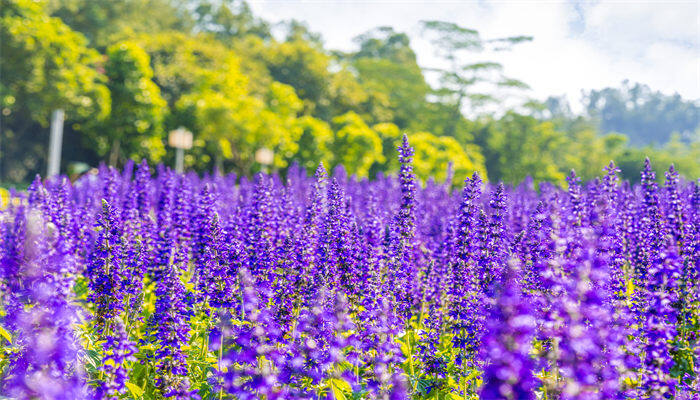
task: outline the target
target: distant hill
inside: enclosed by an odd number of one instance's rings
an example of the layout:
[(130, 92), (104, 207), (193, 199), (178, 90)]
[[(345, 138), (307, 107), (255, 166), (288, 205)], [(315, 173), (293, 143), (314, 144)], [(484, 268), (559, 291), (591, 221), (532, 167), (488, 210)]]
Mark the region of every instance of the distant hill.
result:
[[(700, 102), (684, 99), (678, 94), (668, 95), (652, 90), (648, 85), (624, 81), (619, 88), (607, 88), (585, 92), (583, 98), (584, 114), (597, 124), (601, 133), (621, 132), (629, 137), (629, 142), (632, 146), (663, 145), (669, 141), (674, 133), (680, 134), (680, 141), (688, 143), (698, 139), (698, 131), (700, 127)], [(553, 97), (545, 103), (553, 116), (570, 116), (571, 111), (564, 99)]]

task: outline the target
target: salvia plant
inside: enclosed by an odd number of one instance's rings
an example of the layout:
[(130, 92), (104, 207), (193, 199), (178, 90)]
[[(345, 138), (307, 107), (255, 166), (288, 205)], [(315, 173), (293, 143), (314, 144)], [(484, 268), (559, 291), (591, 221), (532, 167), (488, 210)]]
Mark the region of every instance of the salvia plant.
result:
[(72, 182), (63, 177), (35, 180), (26, 192), (13, 192), (0, 216), (0, 398), (25, 399), (440, 399), (558, 400), (563, 399), (700, 399), (700, 182), (682, 179), (671, 165), (664, 177), (656, 177), (647, 159), (638, 185), (619, 181), (614, 163), (603, 168), (600, 179), (583, 183), (572, 170), (566, 188), (526, 181), (515, 187), (489, 183), (476, 174), (465, 178), (463, 189), (431, 180), (421, 184), (412, 173), (413, 150), (405, 137), (398, 150), (400, 174), (359, 181), (339, 167), (329, 173), (321, 164), (313, 177), (294, 166), (284, 173), (253, 176), (177, 174), (165, 167), (129, 163), (122, 172), (105, 166)]

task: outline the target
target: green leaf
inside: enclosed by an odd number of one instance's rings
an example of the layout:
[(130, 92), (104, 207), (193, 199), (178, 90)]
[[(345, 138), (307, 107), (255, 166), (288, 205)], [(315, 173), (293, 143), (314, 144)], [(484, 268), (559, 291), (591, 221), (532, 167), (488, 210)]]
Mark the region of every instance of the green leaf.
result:
[(82, 278), (78, 278), (73, 288), (76, 298), (80, 299), (84, 299), (86, 296), (88, 291), (87, 282), (86, 280)]
[(429, 387), (430, 382), (426, 380), (422, 379), (419, 379), (417, 383), (417, 390), (424, 396), (428, 395), (427, 390), (428, 385)]
[(0, 328), (0, 336), (4, 337), (11, 345), (12, 343), (12, 338), (9, 332), (7, 332), (1, 325)]
[(346, 400), (346, 397), (341, 388), (341, 386), (350, 386), (344, 380), (336, 379), (331, 379), (330, 382), (331, 389), (333, 394), (333, 398), (336, 400)]
[(143, 390), (138, 386), (130, 382), (125, 382), (125, 384), (135, 399), (136, 398), (140, 398), (143, 394)]
[(85, 353), (87, 356), (87, 360), (89, 364), (96, 368), (101, 361), (101, 358), (98, 352), (93, 349), (86, 349)]

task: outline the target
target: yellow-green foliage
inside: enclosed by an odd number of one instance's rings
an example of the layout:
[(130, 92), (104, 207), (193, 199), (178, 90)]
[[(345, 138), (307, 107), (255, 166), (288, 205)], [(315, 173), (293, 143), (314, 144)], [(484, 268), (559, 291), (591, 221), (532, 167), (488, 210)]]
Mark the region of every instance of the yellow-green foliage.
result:
[(104, 119), (109, 111), (109, 96), (104, 77), (93, 68), (100, 60), (100, 55), (97, 51), (87, 48), (87, 40), (80, 34), (73, 31), (59, 19), (46, 16), (45, 2), (29, 0), (1, 0), (0, 5), (0, 52), (2, 56), (2, 79), (0, 83), (0, 104), (6, 117), (17, 111), (31, 110), (33, 119), (47, 127), (51, 111), (56, 108), (64, 108), (73, 120)]
[(317, 167), (320, 161), (330, 166), (332, 157), (329, 148), (333, 140), (333, 133), (328, 123), (310, 116), (303, 116), (296, 119), (292, 128), (289, 132), (291, 136), (288, 146), (281, 155), (287, 164), (291, 164), (294, 160), (300, 165), (310, 171)]
[(380, 163), (384, 162), (384, 158), (382, 146), (382, 142), (378, 134), (374, 131), (354, 112), (349, 112), (333, 119), (334, 139), (331, 145), (331, 150), (333, 159), (332, 166), (342, 164), (349, 171), (351, 171), (361, 177), (367, 177), (371, 166), (375, 163)]
[[(108, 81), (107, 85), (111, 98), (111, 112), (104, 124), (104, 131), (110, 132), (109, 136), (96, 132), (94, 140), (98, 143), (98, 153), (104, 155), (111, 151), (121, 150), (127, 157), (157, 159), (163, 150), (157, 146), (157, 141), (163, 138), (163, 121), (166, 104), (157, 85), (152, 81), (153, 75), (148, 54), (135, 42), (125, 41), (114, 44), (107, 49), (107, 60), (104, 68)], [(113, 139), (108, 143), (107, 138)], [(119, 146), (114, 145), (119, 141)]]
[[(459, 71), (437, 71), (445, 80), (431, 88), (417, 62), (408, 35), (383, 26), (356, 37), (357, 51), (345, 53), (324, 49), (321, 38), (297, 21), (286, 24), (286, 39), (270, 33), (270, 24), (254, 16), (245, 3), (194, 0), (185, 7), (179, 1), (155, 0), (96, 1), (90, 0), (0, 0), (1, 73), (0, 108), (3, 117), (2, 178), (14, 182), (26, 181), (46, 165), (46, 131), (52, 109), (66, 109), (66, 138), (70, 140), (64, 159), (96, 165), (102, 160), (121, 165), (129, 158), (144, 158), (172, 165), (175, 153), (167, 146), (167, 132), (182, 126), (194, 133), (194, 146), (185, 156), (185, 167), (203, 172), (215, 166), (247, 176), (261, 169), (254, 155), (262, 147), (274, 151), (272, 169), (283, 170), (296, 161), (311, 173), (321, 160), (331, 167), (344, 163), (349, 173), (364, 177), (398, 171), (395, 154), (402, 134), (407, 133), (417, 144), (417, 175), (444, 180), (448, 162), (453, 164), (455, 184), (476, 170), (492, 181), (518, 182), (527, 177), (562, 184), (571, 167), (584, 179), (594, 178), (611, 159), (616, 161), (625, 179), (638, 179), (643, 158), (648, 155), (660, 169), (673, 162), (680, 173), (691, 179), (700, 175), (700, 138), (685, 131), (660, 147), (634, 148), (623, 134), (603, 134), (593, 118), (537, 113), (536, 102), (529, 102), (531, 115), (510, 111), (502, 116), (483, 115), (472, 120), (463, 115), (464, 108), (497, 98), (474, 87), (476, 71), (496, 73), (499, 87), (520, 87), (521, 83), (500, 75), (500, 64), (487, 62), (458, 66)], [(453, 24), (434, 21), (422, 24), (435, 48), (452, 55), (487, 44), (476, 33)], [(504, 38), (511, 45), (526, 38)], [(691, 115), (680, 109), (680, 116)]]
[(381, 123), (373, 126), (372, 129), (379, 135), (382, 145), (384, 160), (382, 163), (375, 164), (375, 168), (376, 170), (397, 172), (399, 168), (398, 158), (396, 156), (398, 147), (401, 143), (402, 133), (398, 126), (392, 123)]
[(421, 132), (409, 136), (410, 141), (415, 150), (414, 162), (414, 169), (417, 176), (424, 180), (432, 177), (439, 181), (444, 181), (447, 177), (448, 164), (452, 163), (453, 175), (453, 184), (459, 185), (469, 176), (476, 172), (483, 177), (487, 177), (483, 158), (478, 149), (470, 146), (464, 148), (452, 137), (444, 136), (440, 137), (426, 132)]

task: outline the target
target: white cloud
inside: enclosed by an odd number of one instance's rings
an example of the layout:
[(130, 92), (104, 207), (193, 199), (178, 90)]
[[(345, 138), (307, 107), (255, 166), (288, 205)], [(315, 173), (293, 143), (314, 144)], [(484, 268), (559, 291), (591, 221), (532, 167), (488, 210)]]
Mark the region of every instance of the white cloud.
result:
[(534, 42), (519, 45), (513, 51), (477, 56), (503, 62), (506, 74), (524, 81), (532, 87), (531, 94), (536, 98), (565, 94), (573, 101), (579, 100), (581, 91), (617, 85), (624, 79), (647, 84), (654, 89), (669, 93), (677, 92), (687, 98), (700, 99), (700, 1), (631, 2), (491, 1), (442, 1), (438, 2), (396, 1), (296, 1), (264, 0), (250, 2), (254, 12), (266, 19), (276, 22), (293, 18), (306, 21), (312, 29), (322, 34), (329, 49), (353, 50), (352, 38), (376, 26), (387, 25), (410, 34), (421, 65), (431, 65), (437, 62), (428, 43), (420, 38), (418, 22), (424, 19), (441, 19), (479, 30), (484, 37), (497, 37), (513, 35), (532, 35)]

